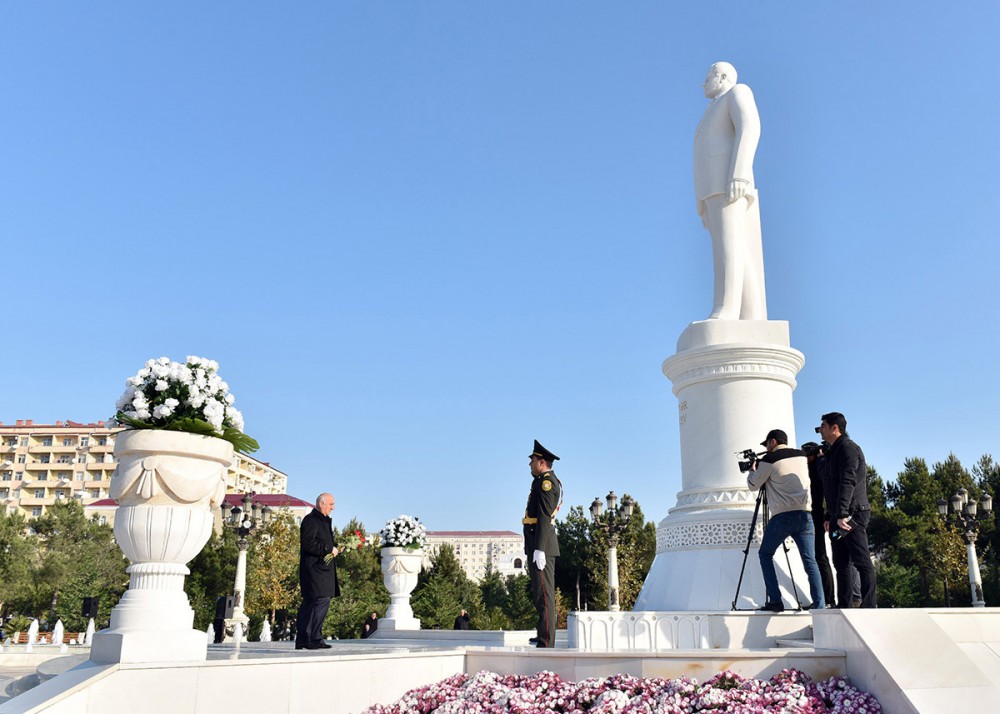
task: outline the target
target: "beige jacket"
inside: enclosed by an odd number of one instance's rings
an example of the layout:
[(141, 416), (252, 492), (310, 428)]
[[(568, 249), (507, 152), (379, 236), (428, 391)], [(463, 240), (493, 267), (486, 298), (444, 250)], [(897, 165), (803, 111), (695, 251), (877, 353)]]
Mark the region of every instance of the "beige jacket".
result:
[(767, 505), (771, 515), (793, 511), (811, 511), (811, 498), (807, 459), (802, 451), (790, 448), (786, 445), (780, 445), (776, 450), (765, 455), (758, 464), (756, 470), (749, 472), (747, 481), (750, 489), (755, 491), (766, 486)]

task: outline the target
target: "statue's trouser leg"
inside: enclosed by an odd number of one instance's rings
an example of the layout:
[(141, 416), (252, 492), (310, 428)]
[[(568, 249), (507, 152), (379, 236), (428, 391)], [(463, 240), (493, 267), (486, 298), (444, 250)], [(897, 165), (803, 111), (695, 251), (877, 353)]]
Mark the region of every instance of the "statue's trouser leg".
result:
[(752, 203), (746, 213), (745, 219), (746, 231), (746, 259), (744, 263), (744, 275), (740, 319), (747, 320), (767, 320), (765, 289), (763, 258), (759, 204), (759, 198)]
[(725, 196), (718, 195), (706, 199), (706, 222), (712, 238), (714, 273), (714, 292), (713, 309), (708, 319), (726, 319), (735, 320), (740, 318), (745, 270), (747, 234), (747, 202), (744, 198), (728, 204)]

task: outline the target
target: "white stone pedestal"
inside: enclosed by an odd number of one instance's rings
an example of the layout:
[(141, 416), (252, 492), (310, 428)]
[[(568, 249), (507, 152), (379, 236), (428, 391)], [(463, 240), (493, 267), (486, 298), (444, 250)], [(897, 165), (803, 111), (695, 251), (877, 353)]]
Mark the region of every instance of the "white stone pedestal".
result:
[[(657, 554), (633, 610), (640, 611), (730, 610), (735, 597), (756, 498), (737, 465), (743, 449), (764, 450), (759, 444), (770, 429), (783, 429), (795, 444), (792, 393), (805, 356), (789, 346), (788, 322), (707, 320), (690, 324), (678, 341), (676, 354), (664, 361), (663, 372), (671, 381), (679, 403), (682, 485), (675, 505), (657, 527)], [(763, 527), (759, 519), (745, 569), (737, 609), (750, 609), (764, 604), (765, 596), (757, 551)], [(791, 569), (803, 606), (810, 602), (807, 580), (793, 542), (789, 539)], [(796, 607), (786, 560), (780, 548), (775, 559), (786, 607)]]
[(188, 564), (200, 551), (212, 533), (214, 514), (225, 494), (225, 470), (232, 463), (233, 445), (221, 439), (165, 430), (127, 430), (117, 435), (115, 453), (119, 460), (111, 485), (111, 496), (119, 501), (114, 527), (115, 539), (129, 561), (130, 586), (111, 613), (110, 628), (94, 634), (90, 660), (96, 663), (181, 662), (206, 660), (207, 646), (205, 633), (193, 628), (194, 614), (183, 587)]
[(417, 583), (423, 557), (423, 551), (396, 547), (384, 547), (381, 551), (381, 566), (383, 574), (383, 582), (390, 595), (390, 604), (384, 617), (379, 619), (377, 631), (390, 630), (420, 630), (420, 620), (414, 616), (410, 602), (410, 596)]

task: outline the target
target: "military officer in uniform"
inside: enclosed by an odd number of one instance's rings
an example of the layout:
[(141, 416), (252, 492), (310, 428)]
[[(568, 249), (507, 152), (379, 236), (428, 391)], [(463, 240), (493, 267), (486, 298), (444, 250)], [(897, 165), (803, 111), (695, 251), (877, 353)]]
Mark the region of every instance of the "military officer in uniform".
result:
[(555, 559), (559, 554), (559, 547), (554, 524), (562, 499), (561, 483), (552, 470), (552, 463), (560, 458), (535, 441), (533, 450), (529, 457), (529, 465), (533, 480), (523, 520), (525, 553), (529, 560), (528, 567), (534, 604), (538, 613), (537, 636), (534, 640), (537, 647), (554, 647), (556, 630), (555, 587), (554, 583)]

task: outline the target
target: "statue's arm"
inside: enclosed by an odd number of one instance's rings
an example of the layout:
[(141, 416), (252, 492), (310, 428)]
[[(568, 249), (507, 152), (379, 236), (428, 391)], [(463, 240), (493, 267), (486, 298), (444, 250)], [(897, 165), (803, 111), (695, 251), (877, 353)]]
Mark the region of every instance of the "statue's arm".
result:
[(738, 84), (731, 89), (728, 105), (731, 120), (734, 126), (735, 142), (731, 160), (728, 198), (731, 202), (742, 197), (751, 189), (753, 162), (760, 135), (760, 121), (752, 91), (746, 85)]

